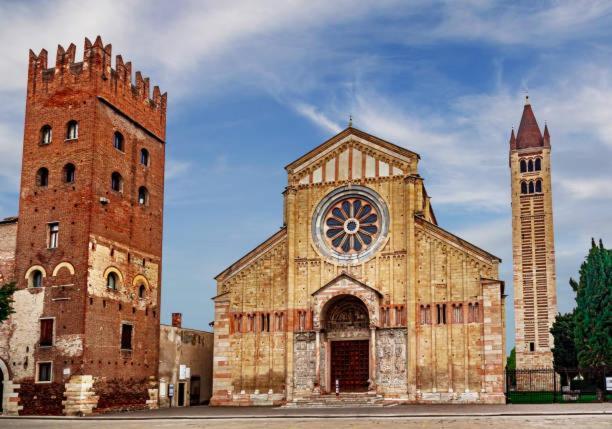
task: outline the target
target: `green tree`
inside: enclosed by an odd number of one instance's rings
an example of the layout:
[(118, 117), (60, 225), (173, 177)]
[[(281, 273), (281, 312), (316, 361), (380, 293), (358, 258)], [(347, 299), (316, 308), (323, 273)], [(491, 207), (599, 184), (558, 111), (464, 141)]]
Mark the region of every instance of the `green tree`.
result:
[(551, 333), (554, 338), (554, 346), (552, 350), (553, 354), (555, 368), (574, 368), (578, 367), (578, 361), (574, 337), (575, 326), (574, 317), (574, 312), (564, 314), (558, 314), (551, 329)]
[(0, 323), (7, 319), (14, 311), (12, 307), (13, 299), (13, 294), (16, 289), (15, 283), (9, 283), (0, 287)]
[(516, 368), (516, 351), (514, 346), (511, 351), (509, 356), (507, 358), (506, 369), (511, 370), (515, 370)]
[(571, 279), (570, 284), (576, 292), (576, 303), (574, 336), (577, 353), (578, 362), (581, 367), (603, 367), (612, 364), (612, 250), (605, 249), (601, 240), (597, 246), (593, 239), (591, 248), (585, 262), (581, 265), (579, 282)]

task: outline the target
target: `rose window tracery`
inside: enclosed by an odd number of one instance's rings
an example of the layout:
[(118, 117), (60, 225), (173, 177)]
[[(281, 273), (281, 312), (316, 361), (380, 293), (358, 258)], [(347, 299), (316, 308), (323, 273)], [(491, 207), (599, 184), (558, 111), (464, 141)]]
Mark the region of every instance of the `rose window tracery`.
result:
[(326, 239), (329, 245), (338, 252), (349, 254), (353, 254), (358, 253), (366, 249), (373, 243), (377, 236), (380, 229), (380, 216), (370, 202), (360, 197), (348, 198), (338, 201), (330, 207), (325, 217), (324, 229)]

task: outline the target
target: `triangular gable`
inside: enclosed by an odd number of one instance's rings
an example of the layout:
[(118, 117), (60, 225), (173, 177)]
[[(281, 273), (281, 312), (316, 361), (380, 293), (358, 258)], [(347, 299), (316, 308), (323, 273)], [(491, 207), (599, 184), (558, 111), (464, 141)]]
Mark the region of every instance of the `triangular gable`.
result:
[(343, 280), (347, 280), (353, 284), (359, 287), (375, 293), (378, 297), (382, 297), (382, 294), (377, 290), (360, 281), (347, 273), (343, 273), (338, 276), (320, 288), (311, 295), (316, 296), (331, 287)]
[(289, 174), (301, 185), (316, 183), (364, 179), (408, 174), (415, 171), (415, 164), (419, 158), (418, 154), (354, 128), (349, 127), (285, 167)]

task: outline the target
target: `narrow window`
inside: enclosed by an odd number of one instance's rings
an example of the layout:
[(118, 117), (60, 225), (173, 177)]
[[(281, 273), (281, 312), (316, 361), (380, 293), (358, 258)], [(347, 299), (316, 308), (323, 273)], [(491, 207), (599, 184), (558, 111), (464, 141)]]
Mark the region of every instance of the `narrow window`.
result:
[(250, 314), (248, 316), (248, 327), (247, 325), (248, 332), (254, 332), (254, 315)]
[(526, 162), (525, 160), (521, 160), (520, 163), (520, 171), (521, 173), (525, 173), (527, 171), (527, 167)]
[(119, 132), (115, 132), (114, 134), (113, 141), (114, 148), (122, 152), (124, 152), (124, 139), (123, 135)]
[(458, 304), (453, 306), (453, 323), (463, 323), (463, 309), (462, 304)]
[(56, 223), (49, 223), (48, 226), (48, 248), (53, 249), (58, 247), (59, 231), (59, 223), (55, 222)]
[(140, 163), (145, 166), (149, 166), (149, 154), (148, 150), (143, 148), (140, 153)]
[(536, 158), (534, 167), (535, 171), (540, 171), (541, 169), (541, 158)]
[(41, 128), (40, 137), (40, 144), (45, 145), (50, 144), (52, 140), (52, 130), (51, 126), (47, 125), (46, 125)]
[(526, 182), (521, 182), (521, 194), (526, 194), (528, 193), (527, 184)]
[(534, 342), (530, 342), (529, 345), (529, 350), (530, 352), (534, 352), (535, 350), (535, 346)]
[(429, 324), (430, 322), (429, 310), (429, 306), (427, 306), (421, 305), (420, 310), (420, 323), (423, 325)]
[(74, 120), (68, 122), (66, 130), (66, 139), (69, 140), (77, 139), (78, 137), (78, 122)]
[(477, 323), (480, 322), (480, 318), (479, 303), (474, 303), (473, 306), (473, 322)]
[(30, 287), (38, 288), (43, 286), (43, 275), (41, 271), (39, 270), (34, 270), (30, 275)]
[(54, 319), (40, 319), (40, 334), (39, 345), (42, 347), (49, 347), (53, 345), (53, 335)]
[(535, 192), (537, 193), (541, 193), (542, 191), (542, 185), (541, 180), (538, 179), (536, 182), (535, 188)]
[(534, 171), (533, 170), (533, 161), (530, 159), (527, 164), (527, 170), (530, 172)]
[(107, 286), (108, 288), (113, 290), (117, 290), (118, 284), (118, 277), (116, 273), (112, 272), (110, 272), (107, 277)]
[(402, 316), (402, 307), (396, 307), (395, 310), (395, 324), (396, 326), (400, 326), (403, 325)]
[(237, 327), (237, 332), (242, 332), (242, 322), (243, 318), (242, 314), (241, 314), (237, 316), (237, 324), (236, 329)]
[(117, 172), (113, 172), (111, 176), (111, 189), (116, 192), (122, 192), (123, 186), (123, 180), (121, 175)]
[(75, 175), (76, 169), (74, 165), (75, 164), (69, 163), (64, 166), (64, 182), (67, 183), (74, 183), (75, 181)]
[(138, 191), (138, 203), (143, 206), (148, 205), (149, 199), (149, 193), (146, 187), (142, 186), (141, 186)]
[(48, 185), (49, 173), (47, 168), (43, 167), (37, 171), (36, 180), (36, 182), (37, 186), (42, 187), (47, 187)]
[(52, 363), (50, 362), (42, 362), (38, 364), (38, 378), (37, 382), (51, 382), (52, 380)]
[(474, 304), (470, 303), (468, 305), (468, 323), (472, 323), (475, 321), (474, 318)]
[(534, 192), (534, 184), (531, 180), (531, 182), (529, 182), (529, 194), (533, 194)]
[(121, 349), (124, 350), (132, 350), (132, 340), (133, 326), (130, 324), (122, 324), (121, 327)]
[(141, 284), (139, 288), (138, 295), (140, 299), (144, 299), (146, 295), (146, 290), (145, 286)]
[(446, 304), (438, 304), (436, 305), (437, 309), (437, 324), (446, 324)]

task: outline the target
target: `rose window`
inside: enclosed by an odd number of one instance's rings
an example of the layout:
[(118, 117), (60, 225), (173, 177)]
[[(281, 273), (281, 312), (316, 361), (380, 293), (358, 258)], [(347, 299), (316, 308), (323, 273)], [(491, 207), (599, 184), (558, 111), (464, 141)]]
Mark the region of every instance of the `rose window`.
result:
[(313, 214), (312, 226), (313, 242), (320, 253), (338, 263), (354, 264), (363, 262), (371, 257), (379, 250), (386, 240), (388, 233), (388, 222), (389, 216), (387, 207), (383, 199), (372, 189), (364, 186), (354, 185), (348, 185), (333, 190), (320, 201)]
[(324, 229), (326, 239), (329, 245), (338, 252), (346, 254), (358, 253), (368, 248), (376, 238), (380, 229), (379, 219), (379, 215), (370, 202), (360, 197), (348, 198), (338, 201), (330, 207), (325, 217)]

